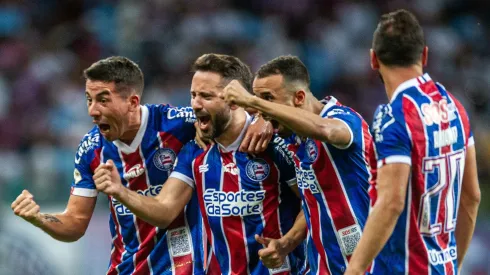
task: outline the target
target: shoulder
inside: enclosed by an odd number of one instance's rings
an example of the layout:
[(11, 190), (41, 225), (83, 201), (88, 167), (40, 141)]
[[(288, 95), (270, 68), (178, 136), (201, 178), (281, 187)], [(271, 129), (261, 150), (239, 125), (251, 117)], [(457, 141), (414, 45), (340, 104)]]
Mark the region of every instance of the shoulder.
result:
[(83, 161), (90, 163), (93, 157), (96, 150), (100, 150), (102, 146), (102, 140), (98, 126), (94, 126), (87, 134), (83, 136), (78, 147), (77, 152), (75, 158), (75, 164), (79, 164)]
[(160, 116), (163, 120), (171, 122), (172, 121), (181, 121), (191, 123), (195, 123), (195, 116), (192, 107), (188, 106), (172, 106), (168, 104), (148, 104), (144, 105), (149, 109), (150, 116)]

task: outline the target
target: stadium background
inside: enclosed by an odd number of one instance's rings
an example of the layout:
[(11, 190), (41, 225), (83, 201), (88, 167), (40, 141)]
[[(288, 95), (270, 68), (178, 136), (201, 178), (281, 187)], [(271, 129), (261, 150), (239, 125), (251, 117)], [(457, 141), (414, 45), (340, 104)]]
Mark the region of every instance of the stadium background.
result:
[(73, 244), (59, 243), (13, 215), (9, 204), (25, 188), (32, 192), (43, 211), (62, 211), (67, 200), (72, 179), (74, 154), (80, 138), (92, 127), (86, 109), (81, 71), (96, 60), (112, 55), (125, 55), (136, 61), (145, 73), (146, 87), (143, 99), (144, 103), (188, 104), (190, 81), (189, 66), (196, 57), (207, 52), (233, 54), (245, 61), (255, 70), (263, 63), (281, 54), (298, 55), (310, 70), (313, 93), (319, 97), (330, 94), (356, 109), (370, 122), (376, 105), (387, 101), (383, 87), (376, 73), (370, 70), (368, 52), (377, 20), (382, 13), (404, 7), (415, 13), (423, 26), (430, 51), (428, 71), (434, 79), (442, 83), (461, 100), (470, 113), (476, 140), (480, 180), (483, 196), (476, 233), (464, 267), (467, 274), (490, 274), (490, 202), (486, 199), (490, 194), (490, 110), (489, 106), (490, 90), (490, 6), (487, 1), (425, 0), (406, 1), (272, 0), (227, 1), (219, 0), (98, 1), (94, 0), (41, 1), (1, 0), (0, 5), (0, 144), (0, 274), (104, 274), (108, 263), (110, 238), (108, 228), (107, 197), (100, 196), (95, 214), (85, 237)]

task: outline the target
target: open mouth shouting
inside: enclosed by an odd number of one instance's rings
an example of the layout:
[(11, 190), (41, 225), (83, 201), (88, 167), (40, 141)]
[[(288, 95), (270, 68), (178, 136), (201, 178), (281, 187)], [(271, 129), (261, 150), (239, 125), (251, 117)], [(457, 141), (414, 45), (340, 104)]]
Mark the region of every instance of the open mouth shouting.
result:
[(198, 125), (201, 131), (205, 132), (209, 131), (209, 130), (211, 126), (211, 119), (210, 115), (206, 114), (196, 114), (197, 122), (198, 120)]

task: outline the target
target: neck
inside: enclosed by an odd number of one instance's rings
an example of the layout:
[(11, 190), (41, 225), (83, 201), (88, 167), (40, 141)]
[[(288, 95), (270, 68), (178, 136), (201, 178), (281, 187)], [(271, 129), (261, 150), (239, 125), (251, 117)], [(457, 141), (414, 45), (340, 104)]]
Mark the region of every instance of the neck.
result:
[(225, 128), (223, 132), (220, 136), (215, 138), (216, 141), (225, 147), (231, 145), (239, 136), (245, 125), (247, 116), (244, 109), (240, 108), (232, 111), (230, 120)]
[(423, 73), (422, 67), (419, 65), (414, 65), (409, 67), (388, 67), (382, 66), (380, 69), (380, 73), (382, 76), (384, 82), (386, 93), (390, 101), (396, 89), (404, 82), (411, 79), (421, 76)]
[(141, 124), (142, 113), (141, 106), (138, 106), (135, 112), (130, 113), (129, 116), (129, 120), (127, 129), (124, 133), (119, 140), (129, 145), (133, 141), (136, 136)]
[(315, 114), (319, 115), (323, 109), (324, 108), (324, 104), (321, 103), (317, 98), (312, 95), (307, 95), (307, 98), (305, 104), (301, 106), (302, 109)]

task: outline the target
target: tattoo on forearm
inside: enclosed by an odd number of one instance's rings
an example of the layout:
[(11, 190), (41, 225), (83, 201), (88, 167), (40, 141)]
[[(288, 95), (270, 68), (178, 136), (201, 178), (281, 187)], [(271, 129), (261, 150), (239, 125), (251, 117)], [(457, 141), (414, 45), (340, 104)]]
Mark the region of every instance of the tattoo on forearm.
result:
[(62, 223), (59, 219), (52, 215), (48, 214), (44, 214), (44, 219), (48, 222), (61, 223), (62, 225)]

